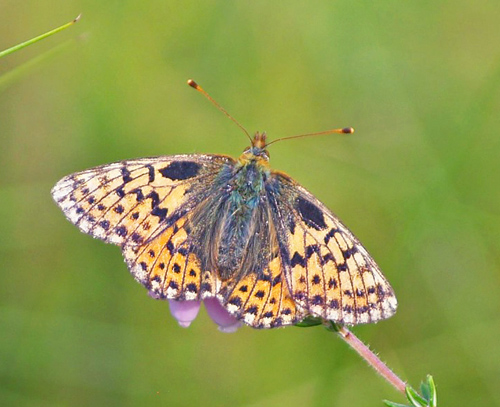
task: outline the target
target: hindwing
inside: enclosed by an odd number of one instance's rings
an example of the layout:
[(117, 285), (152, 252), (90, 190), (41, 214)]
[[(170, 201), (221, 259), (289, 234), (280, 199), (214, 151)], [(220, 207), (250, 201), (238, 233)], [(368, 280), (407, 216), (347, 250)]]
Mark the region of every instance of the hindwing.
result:
[(273, 174), (278, 181), (279, 195), (275, 195), (275, 221), (277, 228), (284, 273), (292, 298), (307, 313), (340, 323), (352, 325), (356, 324), (374, 322), (390, 317), (396, 312), (397, 303), (393, 290), (368, 252), (348, 228), (314, 196), (286, 175), (277, 172)]
[(222, 282), (218, 297), (229, 312), (249, 325), (256, 328), (269, 328), (295, 324), (304, 318), (305, 314), (293, 299), (284, 275), (282, 258), (279, 254), (279, 247), (277, 233), (274, 222), (272, 222), (272, 208), (264, 194), (250, 224), (251, 236), (245, 248), (245, 255), (241, 264), (240, 271), (231, 278)]

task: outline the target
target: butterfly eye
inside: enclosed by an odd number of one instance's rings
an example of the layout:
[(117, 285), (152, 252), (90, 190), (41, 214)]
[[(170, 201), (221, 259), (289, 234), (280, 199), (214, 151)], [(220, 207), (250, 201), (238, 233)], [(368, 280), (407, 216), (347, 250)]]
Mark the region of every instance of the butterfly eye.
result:
[(270, 154), (268, 150), (264, 150), (264, 153), (267, 158), (270, 158)]

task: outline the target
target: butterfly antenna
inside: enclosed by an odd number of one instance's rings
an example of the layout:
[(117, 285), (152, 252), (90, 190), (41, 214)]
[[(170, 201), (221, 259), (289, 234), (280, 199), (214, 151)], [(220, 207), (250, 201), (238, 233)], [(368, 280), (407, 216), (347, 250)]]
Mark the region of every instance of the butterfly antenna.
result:
[(274, 143), (285, 140), (298, 138), (323, 135), (335, 133), (342, 134), (350, 134), (354, 133), (354, 129), (351, 127), (347, 127), (345, 128), (337, 129), (333, 129), (321, 132), (304, 134), (279, 138), (268, 143), (267, 143), (266, 147)]
[(247, 136), (252, 143), (252, 138), (246, 129), (234, 118), (221, 106), (200, 86), (194, 81), (194, 80), (190, 79), (187, 82), (187, 84), (195, 89), (201, 93), (219, 110), (235, 123)]

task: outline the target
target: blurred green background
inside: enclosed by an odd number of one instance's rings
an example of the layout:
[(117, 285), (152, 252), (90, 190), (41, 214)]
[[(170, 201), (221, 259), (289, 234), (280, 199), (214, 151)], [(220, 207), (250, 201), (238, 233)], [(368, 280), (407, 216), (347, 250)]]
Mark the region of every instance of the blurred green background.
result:
[(179, 328), (164, 302), (151, 300), (129, 274), (118, 249), (82, 234), (67, 221), (50, 198), (50, 187), (64, 175), (93, 166), (126, 158), (196, 152), (238, 155), (248, 143), (241, 131), (184, 82), (192, 76), (250, 131), (266, 130), (271, 138), (349, 126), (356, 128), (354, 136), (327, 136), (279, 143), (271, 148), (272, 167), (288, 172), (338, 214), (372, 253), (396, 291), (400, 306), (395, 317), (378, 324), (353, 328), (403, 378), (416, 387), (428, 372), (435, 376), (441, 405), (499, 405), (500, 351), (500, 213), (499, 170), (500, 148), (500, 3), (489, 1), (385, 2), (357, 1), (283, 2), (171, 1), (1, 1), (0, 5), (0, 50), (63, 24), (82, 12), (82, 21), (66, 31), (0, 60), (0, 404), (20, 406), (185, 406), (382, 406), (382, 398), (402, 402), (403, 398), (371, 370), (345, 343), (321, 328), (291, 328), (261, 331), (244, 328), (233, 334), (221, 334), (203, 310), (189, 329)]

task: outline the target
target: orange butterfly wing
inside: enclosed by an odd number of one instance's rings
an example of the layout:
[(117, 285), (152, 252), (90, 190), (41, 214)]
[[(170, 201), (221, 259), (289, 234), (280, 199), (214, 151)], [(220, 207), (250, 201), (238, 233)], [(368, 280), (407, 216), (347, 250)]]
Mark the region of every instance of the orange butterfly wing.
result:
[(294, 300), (307, 313), (340, 323), (350, 325), (380, 321), (391, 316), (396, 312), (397, 301), (392, 288), (373, 259), (359, 241), (345, 225), (314, 196), (285, 174), (275, 172), (282, 186), (281, 204), (277, 204), (282, 231), (279, 235), (283, 256), (284, 272), (289, 289)]

